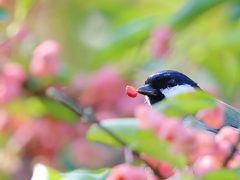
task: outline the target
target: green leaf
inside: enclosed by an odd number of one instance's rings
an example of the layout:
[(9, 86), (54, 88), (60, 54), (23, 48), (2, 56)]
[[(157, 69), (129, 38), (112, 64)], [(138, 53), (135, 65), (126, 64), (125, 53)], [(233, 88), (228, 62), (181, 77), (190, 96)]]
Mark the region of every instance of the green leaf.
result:
[(95, 61), (94, 60), (94, 65), (98, 66), (102, 64), (106, 59), (112, 59), (114, 60), (116, 56), (121, 55), (123, 51), (128, 49), (140, 42), (148, 36), (149, 32), (156, 23), (156, 18), (155, 16), (151, 16), (149, 17), (142, 17), (138, 19), (135, 19), (123, 25), (109, 33), (109, 35), (106, 40), (105, 45), (103, 43), (103, 46), (97, 55), (97, 57)]
[(238, 35), (239, 29), (237, 28), (230, 28), (232, 29), (228, 29), (220, 30), (216, 33), (213, 34), (209, 42), (209, 47), (216, 51), (228, 49), (238, 50), (240, 43), (240, 39)]
[(47, 115), (62, 121), (72, 122), (76, 122), (80, 118), (75, 113), (63, 105), (58, 102), (55, 102), (54, 100), (47, 98), (44, 96), (33, 96), (25, 99), (22, 97), (18, 98), (6, 104), (6, 108), (13, 114), (20, 115), (25, 115), (34, 117), (43, 116)]
[(71, 110), (66, 107), (58, 102), (56, 102), (50, 99), (46, 98), (41, 98), (41, 103), (45, 105), (46, 113), (47, 114), (55, 118), (63, 120), (69, 122), (75, 122), (79, 119), (78, 115), (77, 115)]
[(46, 113), (46, 108), (44, 103), (43, 105), (43, 102), (37, 97), (34, 96), (30, 97), (26, 99), (25, 98), (24, 105), (25, 109), (26, 107), (26, 112), (31, 116), (36, 116), (34, 117), (40, 116)]
[(110, 169), (108, 168), (103, 168), (105, 169), (93, 170), (88, 170), (80, 169), (72, 171), (68, 173), (63, 174), (64, 178), (64, 180), (105, 180), (109, 173), (110, 173)]
[(4, 10), (1, 6), (0, 8), (0, 21), (4, 21), (8, 20), (9, 16), (5, 9)]
[[(171, 25), (175, 28), (181, 28), (185, 26), (190, 22), (200, 15), (204, 12), (220, 4), (225, 2), (229, 2), (229, 0), (202, 0), (201, 1), (197, 0), (188, 0), (188, 1), (180, 11), (175, 14), (172, 20)], [(230, 0), (231, 1), (236, 1), (234, 0)]]
[[(150, 156), (159, 160), (167, 162), (177, 168), (182, 168), (186, 164), (186, 160), (185, 156), (181, 155), (175, 155), (170, 152), (169, 148), (168, 143), (163, 141), (159, 139), (154, 135), (152, 131), (145, 131), (138, 129), (136, 119), (132, 118), (121, 118), (119, 119), (112, 119), (101, 122), (101, 125), (109, 130), (118, 136), (122, 140), (132, 149), (135, 151), (145, 153)], [(89, 140), (113, 146), (121, 146), (114, 138), (101, 129), (98, 125), (94, 124), (90, 128), (87, 133), (87, 137)]]
[(175, 96), (171, 98), (166, 99), (154, 105), (154, 109), (157, 109), (155, 110), (160, 111), (169, 116), (177, 116), (182, 117), (187, 115), (191, 115), (195, 114), (198, 110), (206, 108), (212, 108), (216, 106), (217, 100), (213, 98), (206, 93), (202, 92), (197, 92), (199, 93), (185, 93)]
[(238, 170), (236, 169), (237, 170), (223, 169), (217, 169), (219, 170), (212, 171), (204, 175), (202, 179), (205, 180), (210, 180), (219, 179), (230, 180), (239, 179), (240, 175), (239, 168)]
[(26, 17), (30, 9), (36, 0), (18, 0), (16, 3), (16, 8), (15, 17), (17, 22), (22, 22)]
[(229, 12), (231, 16), (231, 20), (234, 22), (238, 21), (240, 17), (240, 2), (233, 2), (233, 3), (229, 5), (231, 5), (230, 9), (231, 8)]

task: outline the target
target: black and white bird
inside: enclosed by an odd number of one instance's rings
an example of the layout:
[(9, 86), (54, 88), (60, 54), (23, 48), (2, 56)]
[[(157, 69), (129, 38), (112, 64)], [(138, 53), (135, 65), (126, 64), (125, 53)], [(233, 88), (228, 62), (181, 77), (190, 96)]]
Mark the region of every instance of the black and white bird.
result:
[[(197, 90), (201, 90), (201, 89), (197, 84), (196, 82), (195, 82), (185, 75), (179, 72), (171, 70), (164, 70), (166, 71), (161, 71), (153, 74), (149, 76), (147, 80), (145, 81), (145, 85), (137, 89), (138, 93), (145, 95), (146, 95), (146, 100), (149, 105), (152, 105), (163, 100), (163, 99), (172, 97), (173, 96), (183, 93), (192, 92), (196, 92)], [(240, 110), (237, 109), (231, 106), (220, 101), (218, 101), (225, 105), (225, 122), (223, 126), (231, 126), (235, 128), (239, 128), (240, 126)], [(185, 125), (189, 127), (198, 129), (202, 129), (213, 132), (213, 133), (217, 133), (221, 128), (217, 129), (212, 129), (206, 126), (203, 122), (198, 120), (193, 116), (188, 116), (183, 120)]]

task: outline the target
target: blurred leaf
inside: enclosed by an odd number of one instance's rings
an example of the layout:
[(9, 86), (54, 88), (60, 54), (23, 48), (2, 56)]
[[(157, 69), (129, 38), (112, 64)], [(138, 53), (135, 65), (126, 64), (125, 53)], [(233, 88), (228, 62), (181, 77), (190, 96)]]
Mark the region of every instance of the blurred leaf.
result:
[(164, 112), (166, 115), (171, 116), (176, 116), (183, 117), (181, 116), (191, 115), (195, 114), (198, 110), (205, 108), (211, 108), (216, 106), (217, 100), (213, 98), (208, 94), (204, 92), (199, 92), (197, 93), (185, 93), (175, 96), (171, 98), (166, 99), (154, 105), (154, 109), (156, 109), (158, 111)]
[[(211, 53), (209, 53), (209, 57), (208, 57), (202, 62), (202, 66), (209, 69), (209, 70), (212, 74), (212, 76), (216, 78), (221, 88), (220, 89), (222, 92), (222, 97), (229, 99), (227, 100), (232, 100), (234, 91), (238, 90), (240, 82), (240, 78), (239, 80), (238, 75), (240, 64), (236, 59), (236, 58), (233, 53), (229, 52), (229, 50), (222, 48), (222, 52), (219, 52), (220, 48), (219, 50), (215, 49), (216, 50), (211, 49)], [(228, 46), (231, 47), (231, 45)], [(216, 59), (214, 60), (211, 59)]]
[(210, 180), (219, 179), (230, 180), (239, 179), (240, 175), (240, 174), (239, 170), (222, 169), (217, 169), (219, 170), (212, 171), (206, 174), (201, 178), (204, 180)]
[(180, 29), (178, 28), (182, 28), (185, 26), (190, 22), (200, 15), (204, 12), (224, 2), (234, 1), (238, 1), (236, 0), (200, 0), (202, 1), (196, 0), (188, 0), (188, 1), (181, 10), (174, 15), (172, 20), (171, 25), (175, 28)]
[[(167, 142), (163, 142), (154, 135), (152, 131), (143, 131), (138, 128), (136, 119), (130, 118), (123, 118), (121, 119), (111, 119), (101, 122), (102, 126), (108, 129), (115, 134), (126, 143), (129, 147), (135, 151), (145, 153), (150, 156), (159, 160), (167, 162), (177, 168), (182, 168), (186, 164), (186, 160), (185, 156), (181, 155), (175, 155), (170, 152)], [(121, 146), (113, 137), (108, 134), (95, 124), (91, 126), (87, 133), (87, 138), (92, 141), (98, 142), (113, 146)]]
[(30, 9), (36, 0), (19, 0), (17, 1), (16, 2), (16, 8), (15, 17), (17, 22), (22, 22), (26, 17)]
[(20, 98), (14, 100), (7, 104), (6, 105), (7, 109), (13, 114), (18, 115), (32, 116), (34, 117), (43, 116), (47, 115), (62, 121), (72, 122), (76, 122), (80, 118), (76, 114), (69, 109), (63, 105), (59, 103), (45, 97), (39, 96), (41, 97), (33, 96), (26, 99)]
[(64, 178), (64, 180), (105, 180), (109, 173), (110, 173), (110, 169), (106, 168), (102, 169), (96, 170), (88, 170), (80, 169), (72, 171), (68, 173), (63, 174)]
[(33, 97), (35, 96), (31, 97), (25, 100), (24, 105), (25, 108), (29, 115), (33, 116), (37, 117), (35, 116), (40, 116), (46, 113), (46, 109), (45, 104), (43, 104), (41, 100), (37, 97)]
[(0, 8), (0, 21), (6, 21), (9, 17), (8, 12), (7, 14), (6, 10), (1, 7)]
[(49, 116), (50, 115), (55, 118), (69, 122), (75, 122), (80, 119), (79, 118), (78, 115), (77, 115), (72, 111), (63, 105), (50, 99), (46, 98), (41, 98), (42, 103), (45, 105), (46, 112)]
[(224, 49), (235, 49), (239, 50), (240, 45), (239, 28), (237, 27), (238, 28), (234, 28), (228, 29), (220, 30), (216, 33), (213, 34), (209, 42), (210, 44), (208, 45), (212, 48), (215, 48), (212, 50), (216, 50), (218, 51)]
[(123, 51), (128, 49), (144, 40), (147, 36), (148, 36), (149, 32), (156, 23), (156, 18), (155, 16), (151, 16), (149, 17), (142, 17), (138, 19), (135, 19), (123, 25), (111, 32), (106, 40), (105, 45), (103, 43), (103, 46), (98, 54), (96, 60), (95, 59), (94, 64), (97, 68), (98, 67), (105, 61), (110, 59), (111, 60), (115, 60), (115, 58), (124, 53), (123, 52)]
[(239, 20), (240, 16), (240, 2), (232, 2), (234, 3), (230, 4), (230, 9), (229, 13), (230, 13), (231, 20), (235, 22), (235, 21)]

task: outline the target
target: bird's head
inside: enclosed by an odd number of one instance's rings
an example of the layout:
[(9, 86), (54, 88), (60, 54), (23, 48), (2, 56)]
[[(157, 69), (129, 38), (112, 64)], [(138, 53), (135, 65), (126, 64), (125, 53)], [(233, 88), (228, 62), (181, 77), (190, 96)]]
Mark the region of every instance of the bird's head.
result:
[(164, 98), (168, 98), (176, 95), (182, 93), (190, 92), (194, 92), (196, 88), (197, 89), (201, 89), (200, 88), (195, 82), (185, 75), (179, 72), (171, 70), (164, 70), (166, 71), (161, 71), (153, 74), (149, 76), (147, 80), (145, 81), (145, 85), (137, 89), (138, 93), (142, 94), (147, 96), (147, 99), (148, 103), (153, 104), (158, 102), (164, 99)]

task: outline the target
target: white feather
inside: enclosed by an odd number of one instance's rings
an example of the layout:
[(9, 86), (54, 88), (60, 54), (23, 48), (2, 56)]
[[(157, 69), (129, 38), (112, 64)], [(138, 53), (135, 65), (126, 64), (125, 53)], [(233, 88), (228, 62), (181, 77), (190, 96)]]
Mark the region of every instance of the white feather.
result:
[(170, 88), (164, 89), (160, 89), (160, 90), (165, 97), (168, 98), (175, 96), (179, 94), (191, 92), (196, 92), (194, 88), (191, 86), (186, 84), (184, 85), (178, 85)]
[(146, 103), (150, 106), (151, 106), (151, 104), (148, 96), (145, 96)]

